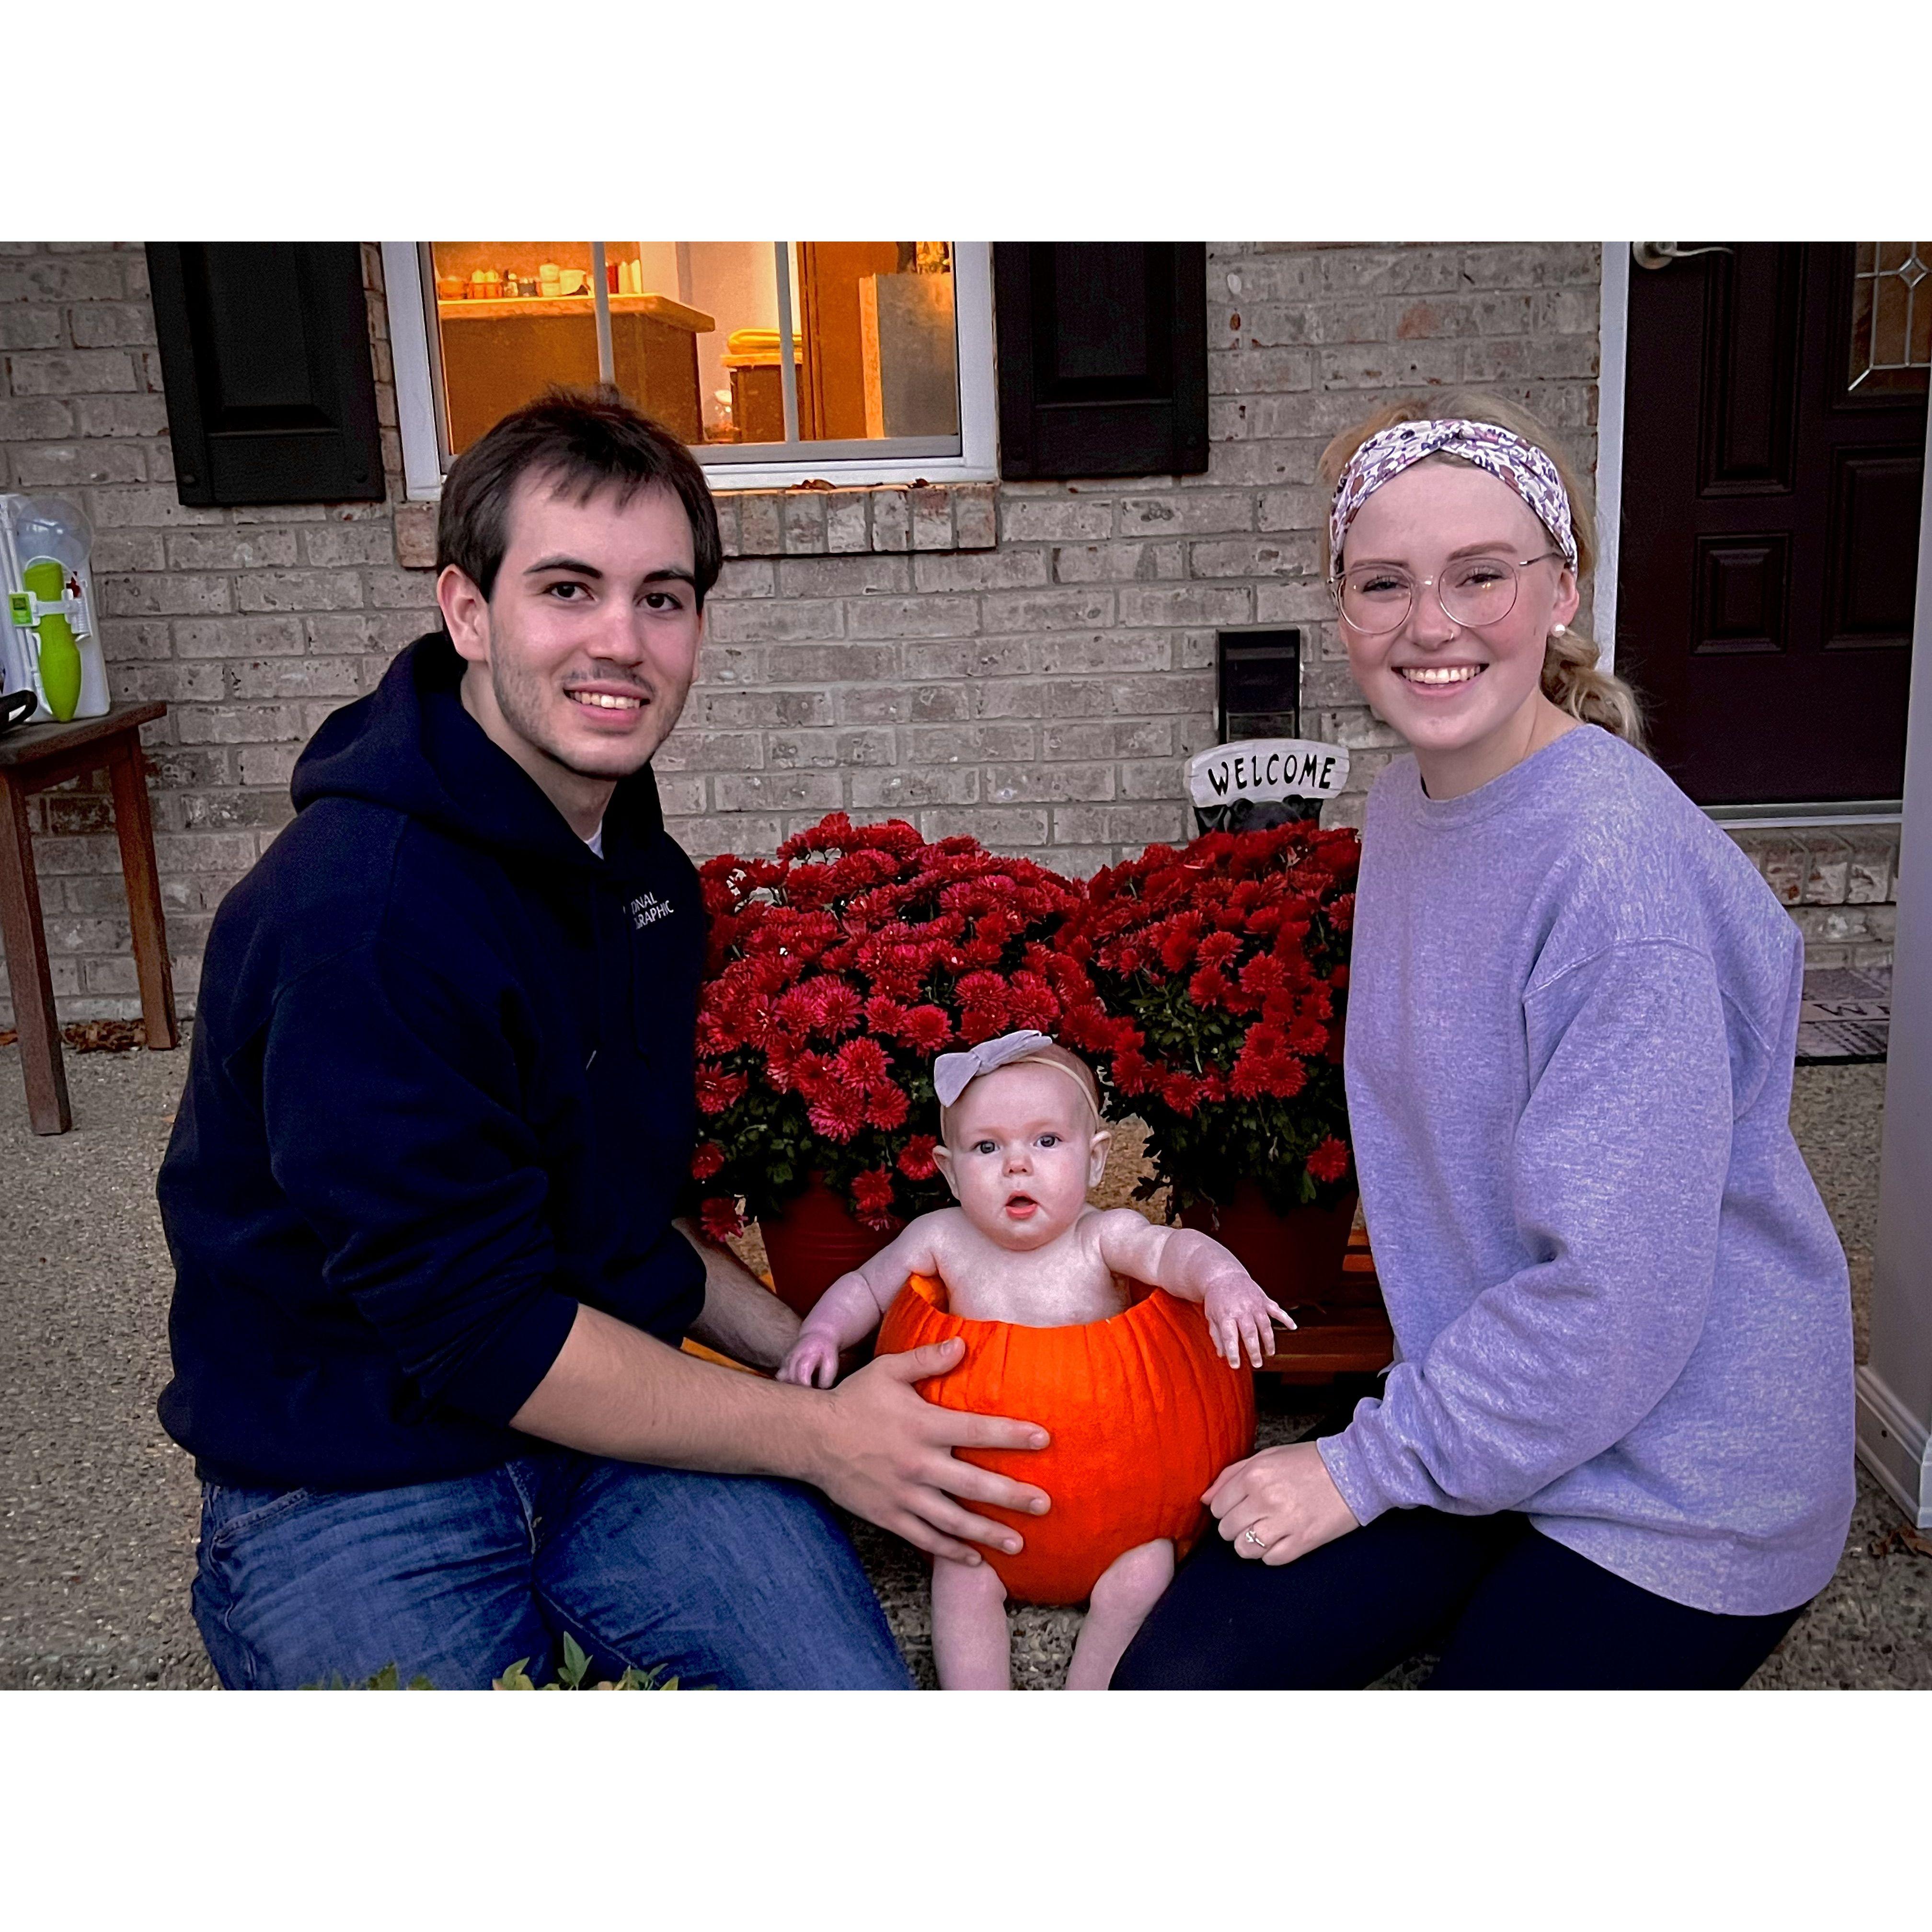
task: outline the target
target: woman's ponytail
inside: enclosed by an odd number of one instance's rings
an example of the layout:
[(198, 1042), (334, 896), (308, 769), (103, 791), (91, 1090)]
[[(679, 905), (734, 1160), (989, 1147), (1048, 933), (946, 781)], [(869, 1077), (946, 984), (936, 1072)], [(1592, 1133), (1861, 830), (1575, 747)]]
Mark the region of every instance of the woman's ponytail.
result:
[(1600, 649), (1595, 644), (1565, 632), (1547, 640), (1540, 685), (1544, 694), (1561, 709), (1582, 722), (1599, 726), (1640, 750), (1646, 749), (1641, 707), (1634, 691), (1613, 674), (1598, 668)]

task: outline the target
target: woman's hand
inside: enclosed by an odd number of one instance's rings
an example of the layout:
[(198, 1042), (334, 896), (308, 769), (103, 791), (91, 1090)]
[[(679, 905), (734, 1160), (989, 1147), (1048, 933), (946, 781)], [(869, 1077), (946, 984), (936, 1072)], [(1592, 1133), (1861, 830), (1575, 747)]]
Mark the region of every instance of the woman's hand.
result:
[(1330, 1477), (1316, 1445), (1310, 1442), (1265, 1450), (1226, 1468), (1202, 1498), (1219, 1522), (1220, 1533), (1240, 1556), (1273, 1565), (1288, 1563), (1360, 1526)]

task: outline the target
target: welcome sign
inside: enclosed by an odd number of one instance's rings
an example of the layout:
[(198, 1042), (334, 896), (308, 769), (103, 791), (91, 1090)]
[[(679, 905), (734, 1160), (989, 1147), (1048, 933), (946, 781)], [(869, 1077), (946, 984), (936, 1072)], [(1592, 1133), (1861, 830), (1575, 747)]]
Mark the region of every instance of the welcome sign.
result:
[(1286, 739), (1246, 740), (1208, 748), (1190, 759), (1187, 776), (1190, 799), (1202, 810), (1228, 807), (1239, 802), (1272, 802), (1295, 798), (1326, 800), (1338, 795), (1346, 785), (1350, 766), (1346, 748), (1322, 742)]

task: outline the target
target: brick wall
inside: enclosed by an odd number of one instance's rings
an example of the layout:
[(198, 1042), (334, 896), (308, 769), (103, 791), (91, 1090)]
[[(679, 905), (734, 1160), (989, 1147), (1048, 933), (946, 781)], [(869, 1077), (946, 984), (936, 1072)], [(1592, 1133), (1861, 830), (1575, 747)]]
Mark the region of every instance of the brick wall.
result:
[(1234, 243), (1208, 249), (1211, 465), (1204, 476), (998, 486), (996, 542), (970, 548), (938, 535), (922, 542), (917, 513), (878, 515), (869, 544), (830, 541), (817, 511), (802, 524), (780, 513), (802, 493), (744, 498), (710, 630), (712, 644), (688, 718), (662, 760), (668, 805), (692, 850), (761, 849), (828, 808), (903, 813), (931, 832), (958, 830), (1080, 872), (1190, 829), (1180, 778), (1185, 756), (1212, 742), (1216, 631), (1274, 622), (1303, 628), (1304, 730), (1352, 747), (1352, 792), (1330, 815), (1357, 818), (1363, 790), (1400, 742), (1367, 714), (1348, 679), (1322, 579), (1324, 504), (1312, 479), (1324, 442), (1392, 390), (1478, 381), (1525, 400), (1566, 432), (1584, 466), (1594, 465), (1599, 262), (1596, 246), (1342, 248)]
[[(1211, 462), (1202, 477), (850, 491), (740, 493), (720, 499), (730, 562), (709, 610), (709, 640), (687, 716), (658, 762), (672, 829), (693, 853), (763, 849), (829, 808), (903, 816), (1081, 872), (1189, 830), (1181, 763), (1211, 740), (1215, 632), (1246, 624), (1302, 628), (1304, 730), (1352, 747), (1352, 789), (1330, 816), (1357, 819), (1363, 790), (1399, 744), (1358, 700), (1320, 583), (1323, 504), (1312, 478), (1320, 447), (1383, 395), (1403, 388), (1477, 382), (1525, 400), (1561, 430), (1586, 470), (1594, 465), (1599, 259), (1595, 244), (1350, 246), (1226, 243), (1208, 249)], [(158, 842), (178, 990), (190, 1010), (212, 911), (288, 817), (287, 776), (300, 746), (331, 708), (372, 688), (395, 651), (432, 622), (433, 508), (404, 503), (378, 252), (364, 249), (389, 502), (228, 511), (178, 503), (142, 252), (138, 244), (0, 244), (0, 482), (78, 496), (96, 525), (94, 568), (114, 694), (166, 698), (170, 715), (148, 733)], [(37, 851), (63, 1017), (119, 1017), (137, 1010), (110, 814), (104, 793), (73, 787), (40, 800)], [(1829, 836), (1796, 860), (1792, 835), (1756, 840), (1766, 872), (1820, 945), (1870, 958), (1889, 942), (1890, 861), (1859, 871)]]

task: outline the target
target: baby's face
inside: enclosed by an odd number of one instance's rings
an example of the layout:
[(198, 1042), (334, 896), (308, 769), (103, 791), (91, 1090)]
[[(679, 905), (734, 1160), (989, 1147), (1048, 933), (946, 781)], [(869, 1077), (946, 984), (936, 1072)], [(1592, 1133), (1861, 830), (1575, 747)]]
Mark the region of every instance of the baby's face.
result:
[(951, 1144), (934, 1154), (969, 1222), (998, 1245), (1020, 1251), (1043, 1247), (1073, 1225), (1104, 1167), (1108, 1134), (1100, 1131), (1074, 1081), (1047, 1066), (1015, 1064), (979, 1077), (950, 1111)]

